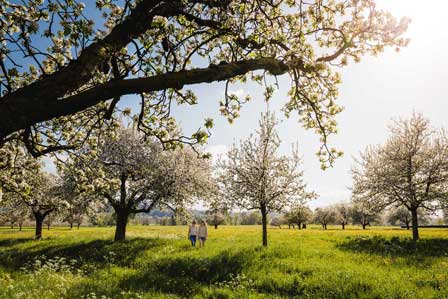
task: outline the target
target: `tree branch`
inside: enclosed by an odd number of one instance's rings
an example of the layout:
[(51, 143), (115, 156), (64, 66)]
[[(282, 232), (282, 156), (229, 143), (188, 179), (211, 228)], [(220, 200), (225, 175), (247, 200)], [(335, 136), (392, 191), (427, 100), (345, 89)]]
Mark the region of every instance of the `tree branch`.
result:
[(169, 73), (154, 76), (146, 78), (139, 78), (123, 80), (114, 80), (66, 98), (49, 101), (48, 98), (18, 98), (13, 101), (0, 101), (0, 140), (17, 131), (25, 129), (30, 124), (34, 124), (50, 120), (57, 117), (72, 115), (106, 100), (124, 95), (163, 90), (169, 88), (180, 89), (185, 85), (226, 80), (256, 70), (266, 70), (275, 75), (280, 75), (288, 72), (290, 68), (300, 68), (304, 71), (314, 71), (313, 66), (305, 66), (302, 61), (295, 61), (287, 64), (272, 58), (258, 58), (260, 59), (245, 60), (219, 65), (210, 65), (209, 67)]

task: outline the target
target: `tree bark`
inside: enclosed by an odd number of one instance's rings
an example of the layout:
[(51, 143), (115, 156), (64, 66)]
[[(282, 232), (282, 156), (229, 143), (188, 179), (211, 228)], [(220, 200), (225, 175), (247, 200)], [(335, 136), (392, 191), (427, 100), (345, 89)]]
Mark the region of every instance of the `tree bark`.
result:
[(42, 229), (43, 223), (45, 216), (39, 213), (34, 213), (36, 225), (35, 228), (35, 239), (40, 240), (42, 237)]
[(267, 236), (267, 212), (266, 207), (262, 206), (261, 208), (262, 220), (262, 245), (265, 247), (267, 247), (268, 243)]
[(411, 217), (412, 227), (413, 241), (415, 241), (419, 240), (418, 223), (418, 221), (417, 208), (413, 208), (411, 211)]
[(123, 208), (117, 208), (119, 209), (115, 209), (116, 215), (116, 229), (115, 234), (114, 241), (124, 241), (126, 237), (126, 228), (128, 220), (129, 215), (129, 211), (127, 209)]

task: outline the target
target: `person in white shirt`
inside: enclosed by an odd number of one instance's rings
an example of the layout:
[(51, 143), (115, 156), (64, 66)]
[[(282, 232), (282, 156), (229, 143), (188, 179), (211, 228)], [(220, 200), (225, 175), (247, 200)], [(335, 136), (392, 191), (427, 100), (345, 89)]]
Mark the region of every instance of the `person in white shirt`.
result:
[(198, 228), (194, 219), (189, 227), (188, 233), (188, 237), (191, 242), (192, 246), (194, 247), (196, 243), (198, 232)]
[(207, 224), (205, 220), (202, 220), (198, 229), (198, 235), (200, 243), (200, 248), (204, 248), (205, 242), (208, 236)]

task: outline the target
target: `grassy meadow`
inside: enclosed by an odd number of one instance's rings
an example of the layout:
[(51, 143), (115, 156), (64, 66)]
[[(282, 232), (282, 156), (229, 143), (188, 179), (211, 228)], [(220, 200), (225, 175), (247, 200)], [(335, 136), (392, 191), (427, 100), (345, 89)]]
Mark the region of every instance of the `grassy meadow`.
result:
[(448, 298), (448, 229), (421, 229), (421, 239), (416, 245), (410, 241), (411, 232), (397, 228), (370, 228), (364, 231), (356, 227), (349, 227), (344, 232), (338, 227), (331, 227), (327, 232), (312, 226), (305, 230), (269, 228), (269, 248), (261, 248), (261, 226), (249, 226), (209, 228), (209, 238), (204, 249), (192, 248), (187, 239), (186, 227), (132, 226), (128, 229), (128, 241), (119, 243), (112, 243), (114, 228), (83, 228), (79, 229), (53, 228), (49, 231), (44, 230), (44, 239), (40, 241), (32, 240), (33, 231), (30, 227), (21, 232), (7, 228), (0, 228), (0, 298), (181, 298), (419, 298)]

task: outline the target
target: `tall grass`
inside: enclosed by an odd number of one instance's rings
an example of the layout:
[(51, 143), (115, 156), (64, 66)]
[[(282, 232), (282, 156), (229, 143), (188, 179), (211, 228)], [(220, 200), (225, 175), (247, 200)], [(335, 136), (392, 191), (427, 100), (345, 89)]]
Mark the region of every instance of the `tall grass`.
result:
[(448, 230), (438, 229), (421, 229), (422, 240), (416, 244), (409, 241), (409, 231), (389, 228), (372, 228), (364, 231), (352, 226), (344, 231), (335, 226), (324, 232), (315, 226), (305, 230), (269, 229), (269, 248), (261, 248), (261, 227), (251, 226), (210, 228), (210, 236), (205, 249), (192, 248), (188, 243), (185, 227), (130, 226), (127, 242), (112, 243), (113, 228), (83, 228), (79, 231), (62, 228), (56, 228), (46, 232), (44, 240), (38, 241), (32, 240), (33, 232), (30, 228), (20, 232), (0, 227), (0, 298), (225, 298), (443, 298), (448, 298)]

